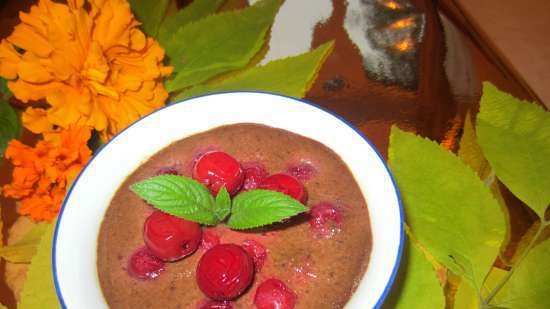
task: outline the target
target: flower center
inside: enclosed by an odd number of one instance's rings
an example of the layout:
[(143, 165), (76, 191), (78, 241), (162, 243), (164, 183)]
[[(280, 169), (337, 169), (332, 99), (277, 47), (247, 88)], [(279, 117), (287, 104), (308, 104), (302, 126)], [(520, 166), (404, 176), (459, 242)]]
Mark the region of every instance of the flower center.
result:
[(83, 81), (92, 92), (110, 97), (111, 98), (118, 100), (119, 96), (118, 92), (114, 88), (107, 85), (106, 82), (109, 76), (110, 70), (108, 61), (105, 57), (101, 48), (98, 43), (93, 41), (85, 62), (81, 71), (81, 76)]

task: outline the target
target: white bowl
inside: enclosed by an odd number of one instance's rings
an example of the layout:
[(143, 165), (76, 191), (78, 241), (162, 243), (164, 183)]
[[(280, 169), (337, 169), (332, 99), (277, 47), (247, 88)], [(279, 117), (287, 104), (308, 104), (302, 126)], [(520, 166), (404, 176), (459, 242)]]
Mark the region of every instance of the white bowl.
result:
[(97, 241), (102, 219), (116, 191), (128, 175), (147, 159), (171, 143), (191, 135), (223, 125), (239, 123), (257, 123), (287, 130), (318, 141), (335, 151), (350, 168), (367, 202), (373, 241), (369, 265), (358, 287), (344, 309), (367, 309), (380, 307), (392, 284), (398, 268), (403, 245), (403, 214), (397, 189), (384, 161), (366, 138), (340, 118), (310, 103), (279, 95), (254, 92), (232, 92), (193, 98), (161, 109), (136, 122), (116, 136), (97, 153), (84, 169), (74, 183), (65, 200), (57, 223), (53, 247), (53, 268), (55, 285), (60, 301), (65, 308), (76, 309), (95, 309), (108, 308), (100, 287), (96, 266)]

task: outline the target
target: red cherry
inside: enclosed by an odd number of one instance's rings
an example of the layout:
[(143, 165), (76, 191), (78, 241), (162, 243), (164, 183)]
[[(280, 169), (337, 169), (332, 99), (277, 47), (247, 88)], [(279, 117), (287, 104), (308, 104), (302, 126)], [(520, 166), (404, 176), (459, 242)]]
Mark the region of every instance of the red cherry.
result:
[(281, 173), (279, 174), (275, 174), (268, 177), (258, 186), (259, 189), (263, 189), (276, 191), (281, 192), (292, 197), (305, 205), (308, 196), (305, 187), (294, 177), (290, 175)]
[(255, 269), (256, 271), (260, 271), (264, 264), (267, 257), (267, 251), (265, 247), (260, 243), (254, 240), (248, 239), (243, 242), (242, 246), (245, 251), (251, 256), (254, 262)]
[(196, 251), (201, 240), (202, 232), (200, 225), (194, 222), (179, 218), (160, 211), (154, 211), (146, 220), (144, 226), (144, 239), (147, 246), (155, 256), (165, 261), (173, 261), (178, 260)]
[(251, 190), (256, 189), (261, 182), (267, 177), (267, 172), (263, 164), (256, 162), (252, 162), (243, 164), (244, 174), (243, 190)]
[(197, 267), (197, 282), (200, 289), (210, 298), (221, 301), (234, 299), (243, 293), (252, 282), (254, 274), (254, 266), (253, 261), (243, 248), (233, 244), (222, 244), (214, 247), (206, 252), (201, 258)]
[(236, 194), (242, 186), (244, 175), (243, 171), (239, 162), (225, 152), (218, 151), (214, 151), (203, 154), (194, 165), (192, 177), (207, 186), (215, 196), (224, 185), (231, 195)]
[(327, 202), (322, 202), (317, 204), (311, 208), (309, 213), (310, 217), (309, 221), (310, 227), (317, 237), (328, 238), (333, 236), (340, 231), (343, 218), (341, 212), (334, 204)]
[(216, 301), (209, 301), (200, 306), (200, 309), (233, 309), (233, 307), (230, 302), (224, 301), (220, 302)]
[(295, 307), (297, 295), (281, 281), (277, 279), (268, 279), (259, 285), (256, 291), (254, 299), (254, 303), (258, 309), (292, 309)]
[(212, 231), (208, 229), (203, 232), (203, 235), (202, 240), (200, 245), (202, 249), (207, 250), (208, 250), (219, 244), (220, 244), (220, 237)]
[(128, 262), (128, 273), (132, 276), (136, 278), (141, 279), (148, 280), (157, 278), (165, 269), (164, 266), (164, 262), (154, 255), (152, 253), (147, 247), (143, 247), (132, 254)]

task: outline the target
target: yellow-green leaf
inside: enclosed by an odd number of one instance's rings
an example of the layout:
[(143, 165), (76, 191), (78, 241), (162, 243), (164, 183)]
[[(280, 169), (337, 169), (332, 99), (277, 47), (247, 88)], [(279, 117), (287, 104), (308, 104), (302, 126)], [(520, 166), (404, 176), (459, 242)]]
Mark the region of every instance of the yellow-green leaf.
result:
[(141, 22), (141, 26), (145, 33), (150, 36), (156, 36), (160, 25), (162, 21), (165, 16), (168, 5), (170, 1), (168, 0), (130, 0), (130, 5), (132, 10), (136, 16), (139, 21)]
[(12, 263), (29, 263), (36, 252), (36, 249), (44, 233), (48, 226), (48, 224), (44, 223), (38, 223), (32, 227), (32, 228), (22, 239), (15, 243), (11, 245), (0, 248), (0, 256), (6, 260)]
[(507, 223), (505, 233), (506, 231), (505, 240), (500, 249), (506, 248), (511, 240), (511, 218), (507, 207), (501, 192), (500, 186), (489, 163), (485, 158), (477, 140), (477, 137), (471, 117), (469, 112), (465, 118), (462, 137), (461, 137), (459, 146), (458, 157), (471, 168), (473, 169), (490, 190), (493, 195), (498, 202), (506, 218), (505, 222)]
[(471, 169), (450, 152), (435, 143), (394, 127), (390, 135), (389, 164), (401, 193), (405, 208), (406, 218), (412, 233), (438, 261), (454, 273), (461, 276), (478, 291), (499, 252), (504, 233), (504, 221), (500, 207), (484, 184)]
[(172, 65), (175, 70), (174, 77), (165, 82), (168, 91), (178, 90), (201, 83), (221, 73), (237, 69), (245, 66), (261, 48), (264, 43), (266, 34), (279, 8), (280, 0), (263, 0), (245, 9), (221, 13), (204, 18), (180, 28), (170, 40), (166, 42), (164, 47)]
[[(14, 294), (16, 301), (19, 301), (29, 265), (28, 263), (18, 263), (18, 264), (7, 262), (6, 261), (5, 266), (4, 278), (8, 287)], [(28, 232), (32, 230), (36, 224), (32, 219), (26, 216), (19, 216), (9, 229), (8, 233), (7, 244), (10, 245), (22, 240)]]
[(465, 283), (459, 285), (455, 298), (453, 309), (469, 309), (492, 308), (499, 308), (497, 307), (490, 306), (485, 302), (484, 298), (488, 296), (500, 283), (502, 279), (506, 276), (508, 272), (499, 268), (493, 267), (489, 273), (484, 283), (484, 286), (481, 292), (481, 295), (470, 286), (469, 284)]
[(252, 91), (263, 91), (276, 93), (296, 97), (303, 97), (309, 89), (314, 81), (323, 63), (333, 49), (333, 41), (322, 45), (312, 51), (296, 56), (273, 61), (263, 66), (256, 67), (246, 71), (239, 75), (227, 79), (215, 84), (210, 84), (200, 85), (183, 92), (175, 98), (175, 101), (199, 95), (216, 92), (245, 90)]
[(453, 309), (480, 309), (480, 296), (479, 292), (474, 289), (468, 282), (460, 282), (454, 298), (454, 302)]
[(179, 10), (174, 14), (170, 16), (166, 16), (159, 28), (158, 35), (158, 39), (162, 46), (167, 45), (173, 38), (179, 29), (190, 23), (215, 13), (217, 10), (225, 0), (201, 0), (197, 1), (193, 1), (184, 8)]
[(532, 249), (525, 259), (517, 265), (515, 271), (508, 281), (496, 296), (491, 304), (505, 308), (521, 309), (550, 308), (550, 268), (547, 263), (550, 261), (550, 242), (546, 241)]
[(414, 308), (445, 309), (445, 300), (443, 290), (438, 281), (435, 270), (419, 248), (407, 240), (407, 241), (397, 278), (392, 290), (384, 304), (383, 309), (409, 309)]
[(530, 207), (543, 219), (550, 200), (550, 113), (546, 112), (539, 106), (518, 99), (499, 90), (490, 83), (484, 83), (479, 113), (477, 119), (477, 132), (479, 143), (484, 154), (497, 176), (510, 190), (515, 195)]
[(495, 267), (493, 267), (487, 276), (486, 280), (485, 280), (483, 288), (481, 292), (481, 296), (482, 298), (486, 298), (492, 291), (496, 289), (503, 279), (508, 275), (508, 271)]
[(462, 137), (461, 137), (459, 146), (458, 157), (465, 163), (473, 169), (483, 181), (491, 181), (490, 177), (492, 173), (491, 167), (483, 155), (482, 151), (477, 141), (477, 138), (470, 114), (468, 112), (465, 118)]
[(52, 309), (61, 308), (54, 288), (52, 266), (52, 248), (53, 234), (55, 227), (55, 222), (47, 225), (45, 232), (37, 248), (36, 254), (32, 259), (27, 275), (27, 278), (21, 294), (21, 300), (18, 305), (18, 309)]

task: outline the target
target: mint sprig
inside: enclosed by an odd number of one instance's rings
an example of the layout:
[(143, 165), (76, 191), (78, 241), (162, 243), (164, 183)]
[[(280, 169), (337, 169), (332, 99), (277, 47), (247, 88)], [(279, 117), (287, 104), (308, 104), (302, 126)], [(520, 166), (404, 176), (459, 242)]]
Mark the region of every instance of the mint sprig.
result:
[(190, 178), (173, 175), (159, 175), (134, 184), (129, 188), (147, 202), (156, 208), (172, 215), (203, 224), (208, 225), (216, 225), (219, 221), (214, 212), (215, 200), (206, 187), (200, 183)]
[(217, 195), (215, 200), (216, 206), (214, 212), (219, 221), (222, 221), (230, 214), (231, 210), (231, 199), (230, 195), (225, 187), (222, 187), (219, 191)]
[(232, 212), (227, 224), (231, 229), (245, 229), (254, 228), (278, 222), (303, 212), (307, 211), (307, 208), (293, 198), (280, 192), (265, 190), (251, 190), (240, 194), (233, 199)]
[(227, 221), (227, 226), (232, 229), (243, 230), (268, 225), (294, 216), (307, 211), (306, 207), (294, 199), (282, 193), (268, 190), (253, 190), (241, 193), (232, 200), (225, 186), (220, 190), (215, 199), (204, 185), (197, 181), (188, 177), (172, 175), (163, 175), (150, 178), (134, 184), (129, 188), (147, 202), (157, 209), (181, 218), (207, 225), (215, 225), (229, 217)]

